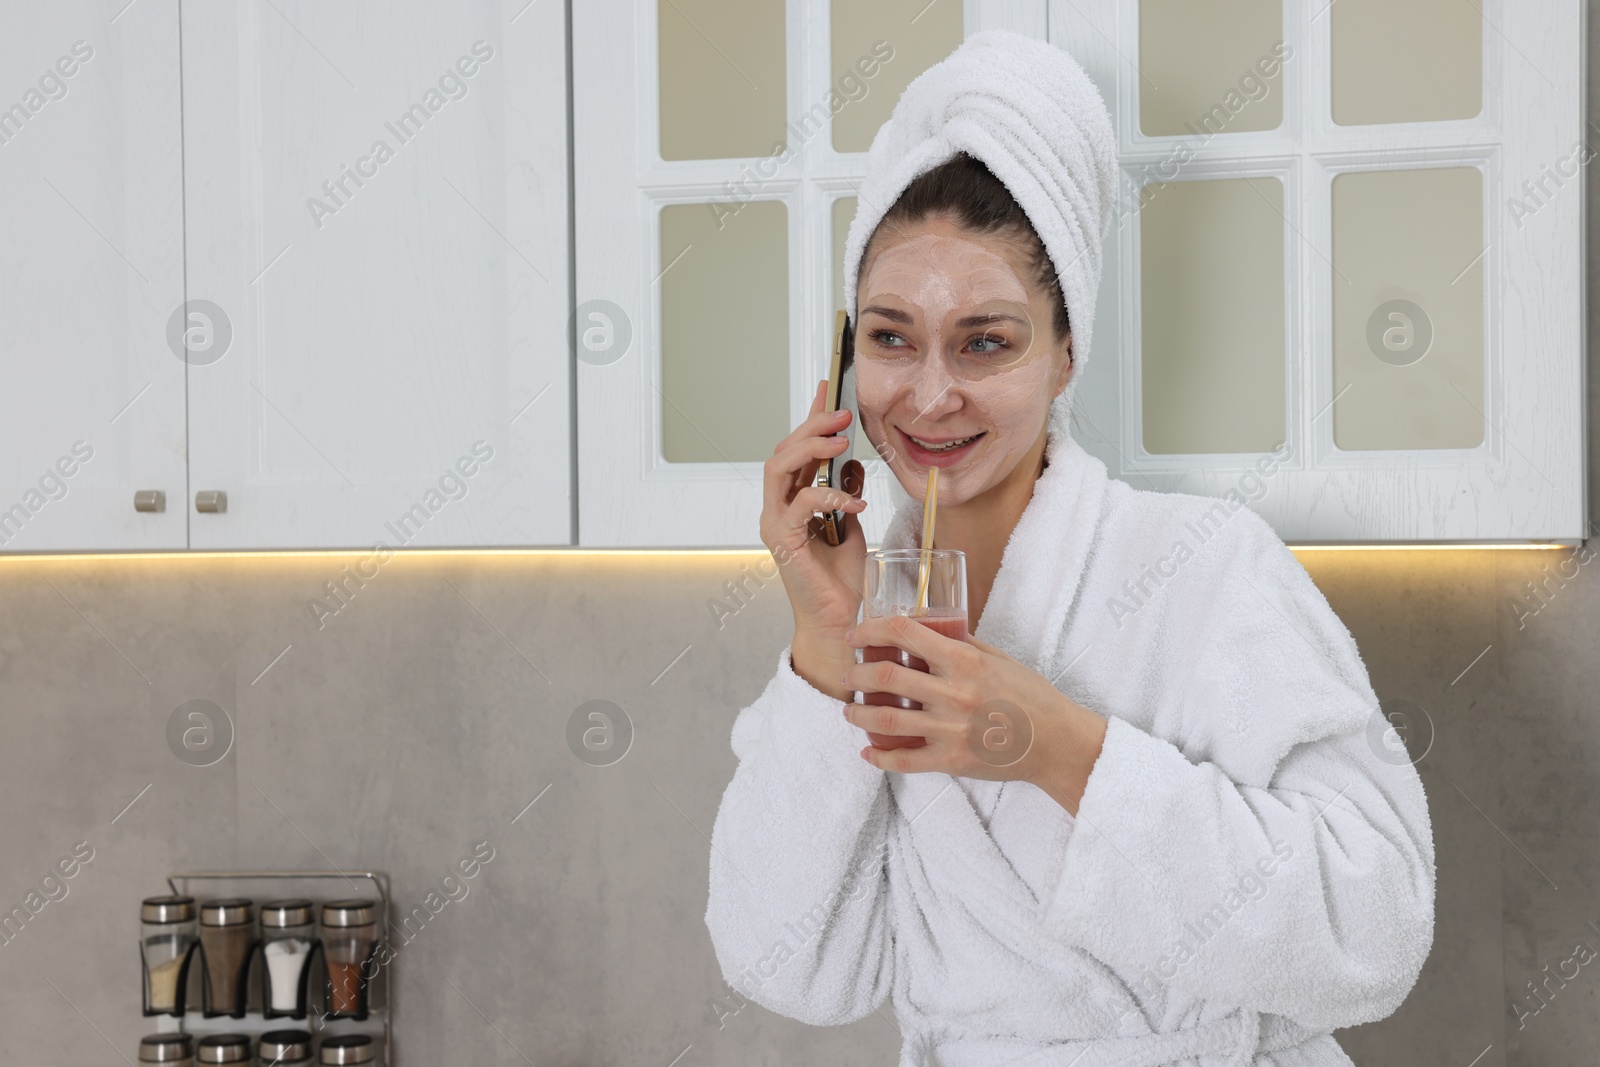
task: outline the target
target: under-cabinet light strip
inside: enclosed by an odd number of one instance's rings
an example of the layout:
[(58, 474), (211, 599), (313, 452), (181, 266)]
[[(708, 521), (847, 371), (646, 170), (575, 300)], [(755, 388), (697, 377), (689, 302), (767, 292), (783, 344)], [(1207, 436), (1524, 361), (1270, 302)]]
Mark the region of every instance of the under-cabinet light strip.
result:
[[(577, 548), (547, 547), (532, 548), (390, 549), (394, 557), (421, 558), (433, 556), (532, 557), (600, 557), (604, 558), (741, 555), (768, 554), (763, 548)], [(339, 557), (374, 552), (372, 547), (342, 549), (189, 551), (138, 552), (34, 553), (0, 554), (0, 561), (80, 562), (97, 561), (299, 558), (305, 559)], [(1349, 551), (1552, 550), (1574, 547), (1558, 543), (1316, 544), (1287, 543), (1294, 552)]]

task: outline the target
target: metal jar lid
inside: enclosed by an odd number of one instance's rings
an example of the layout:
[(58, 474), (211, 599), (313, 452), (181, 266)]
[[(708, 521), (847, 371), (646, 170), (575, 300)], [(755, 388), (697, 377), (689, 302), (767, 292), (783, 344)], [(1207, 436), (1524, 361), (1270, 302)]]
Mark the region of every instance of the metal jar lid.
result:
[(332, 1065), (362, 1064), (375, 1062), (377, 1055), (377, 1048), (371, 1036), (366, 1034), (347, 1034), (327, 1038), (321, 1044), (319, 1058), (322, 1065)]
[(195, 918), (195, 902), (193, 896), (177, 896), (169, 895), (146, 898), (142, 901), (140, 917), (142, 922), (155, 923), (171, 923), (191, 921)]
[(196, 1059), (199, 1063), (208, 1064), (249, 1063), (251, 1051), (251, 1040), (248, 1035), (239, 1033), (223, 1033), (210, 1035), (200, 1039), (197, 1045)]
[(370, 925), (376, 922), (376, 902), (370, 899), (331, 900), (323, 904), (321, 921), (324, 927), (339, 928), (346, 928)]
[(192, 1034), (174, 1032), (148, 1035), (141, 1039), (138, 1058), (140, 1063), (172, 1063), (192, 1059)]
[(258, 1051), (258, 1057), (262, 1063), (297, 1063), (310, 1061), (312, 1036), (309, 1032), (302, 1030), (277, 1030), (262, 1034)]
[(310, 925), (314, 920), (312, 901), (305, 899), (290, 899), (264, 902), (261, 908), (261, 926), (269, 928), (285, 928)]
[(253, 901), (241, 898), (203, 901), (200, 911), (200, 922), (202, 926), (221, 927), (249, 924), (254, 922)]

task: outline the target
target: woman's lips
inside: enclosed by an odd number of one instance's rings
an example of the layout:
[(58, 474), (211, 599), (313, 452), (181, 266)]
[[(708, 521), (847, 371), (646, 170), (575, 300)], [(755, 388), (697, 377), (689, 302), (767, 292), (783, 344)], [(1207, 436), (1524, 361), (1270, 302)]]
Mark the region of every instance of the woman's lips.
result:
[(947, 450), (933, 451), (923, 447), (897, 426), (896, 431), (905, 452), (913, 461), (923, 466), (950, 467), (964, 459), (982, 439), (984, 432), (980, 432), (967, 444)]

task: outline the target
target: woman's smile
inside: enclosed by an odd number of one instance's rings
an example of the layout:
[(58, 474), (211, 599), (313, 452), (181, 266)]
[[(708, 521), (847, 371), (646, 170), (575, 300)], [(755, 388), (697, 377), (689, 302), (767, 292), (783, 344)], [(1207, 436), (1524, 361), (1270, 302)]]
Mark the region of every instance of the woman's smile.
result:
[(986, 435), (984, 431), (960, 437), (911, 435), (899, 427), (894, 427), (900, 446), (913, 463), (925, 468), (931, 466), (946, 468), (955, 466), (971, 455)]

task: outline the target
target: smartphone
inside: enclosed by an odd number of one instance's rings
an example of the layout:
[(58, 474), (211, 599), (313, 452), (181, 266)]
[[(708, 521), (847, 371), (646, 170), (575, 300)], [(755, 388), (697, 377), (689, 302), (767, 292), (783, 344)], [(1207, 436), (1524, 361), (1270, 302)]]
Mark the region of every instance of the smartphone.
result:
[[(844, 408), (856, 412), (855, 376), (853, 358), (853, 331), (846, 312), (841, 310), (836, 313), (835, 337), (824, 409), (830, 413)], [(840, 433), (850, 442), (843, 452), (829, 460), (818, 472), (817, 486), (843, 489), (843, 467), (852, 458), (854, 439), (859, 412)], [(849, 512), (830, 509), (824, 512), (824, 535), (830, 545), (837, 546), (847, 538), (846, 522)]]

